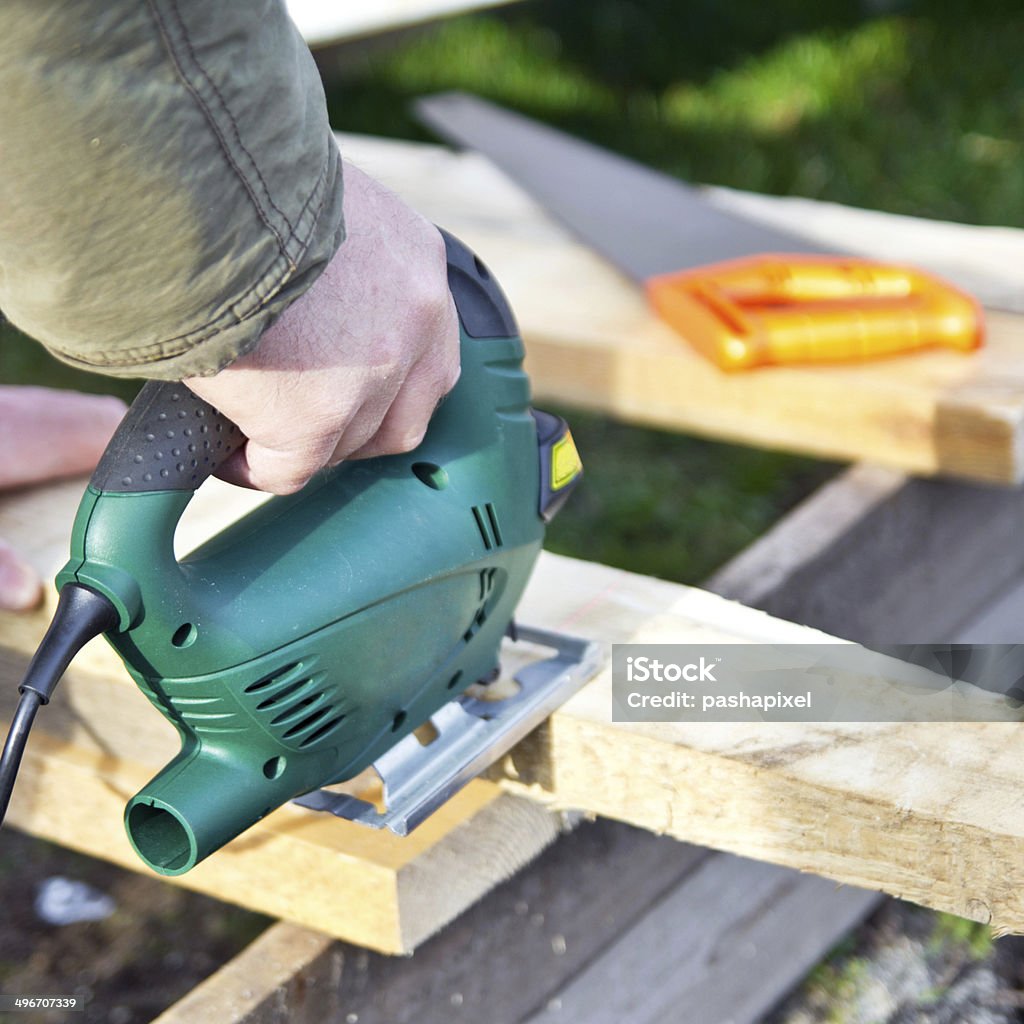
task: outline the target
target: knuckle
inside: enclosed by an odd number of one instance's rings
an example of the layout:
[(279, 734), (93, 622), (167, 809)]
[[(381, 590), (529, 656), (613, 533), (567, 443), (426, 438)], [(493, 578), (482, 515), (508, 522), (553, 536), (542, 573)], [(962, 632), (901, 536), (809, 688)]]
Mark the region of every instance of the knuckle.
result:
[(374, 448), (385, 454), (400, 454), (412, 451), (420, 445), (426, 433), (426, 428), (402, 424), (385, 427), (373, 440)]
[(411, 432), (407, 432), (400, 440), (398, 446), (398, 452), (403, 453), (410, 452), (416, 449), (422, 443), (427, 429), (423, 428)]

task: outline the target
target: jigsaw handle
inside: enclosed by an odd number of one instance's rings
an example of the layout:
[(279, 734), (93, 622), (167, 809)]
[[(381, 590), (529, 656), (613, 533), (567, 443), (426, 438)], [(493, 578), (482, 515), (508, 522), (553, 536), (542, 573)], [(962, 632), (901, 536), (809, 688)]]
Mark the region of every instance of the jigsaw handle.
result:
[(244, 435), (232, 421), (197, 396), (181, 382), (151, 381), (141, 389), (104, 453), (90, 483), (97, 491), (121, 493), (164, 491), (196, 491), (245, 440)]
[[(182, 382), (151, 381), (142, 388), (108, 446), (91, 480), (92, 486), (99, 492), (129, 493), (163, 491), (196, 491), (246, 439), (238, 427), (222, 413), (193, 394)], [(508, 302), (486, 267), (468, 247), (441, 229), (447, 252), (449, 284), (464, 333), (471, 338), (514, 337), (518, 332)]]

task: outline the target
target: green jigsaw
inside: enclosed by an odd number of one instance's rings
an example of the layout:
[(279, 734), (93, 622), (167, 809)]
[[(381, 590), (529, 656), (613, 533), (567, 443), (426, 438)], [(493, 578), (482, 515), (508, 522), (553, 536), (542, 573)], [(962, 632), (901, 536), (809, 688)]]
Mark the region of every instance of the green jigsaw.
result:
[[(522, 636), (554, 652), (521, 670), (515, 695), (494, 701), (465, 691), (496, 677), (503, 637), (517, 635), (513, 615), (542, 546), (546, 524), (581, 478), (582, 466), (565, 421), (531, 408), (521, 340), (507, 301), (485, 265), (461, 243), (446, 234), (449, 283), (460, 318), (462, 372), (457, 385), (438, 408), (421, 445), (411, 453), (343, 464), (320, 474), (296, 495), (274, 498), (179, 561), (173, 547), (176, 526), (196, 490), (245, 439), (236, 426), (180, 384), (150, 382), (140, 392), (90, 480), (74, 523), (70, 560), (56, 579), (60, 594), (56, 615), (20, 687), (22, 696), (0, 762), (0, 821), (5, 813), (35, 712), (47, 701), (74, 655), (93, 636), (104, 633), (136, 683), (180, 734), (181, 752), (126, 805), (125, 827), (138, 856), (158, 874), (181, 875), (287, 801), (404, 834), (550, 714), (594, 670), (594, 646), (556, 634), (522, 630)], [(384, 807), (324, 788), (354, 777), (374, 765), (384, 784)], [(429, 720), (438, 734), (426, 747), (411, 733)]]

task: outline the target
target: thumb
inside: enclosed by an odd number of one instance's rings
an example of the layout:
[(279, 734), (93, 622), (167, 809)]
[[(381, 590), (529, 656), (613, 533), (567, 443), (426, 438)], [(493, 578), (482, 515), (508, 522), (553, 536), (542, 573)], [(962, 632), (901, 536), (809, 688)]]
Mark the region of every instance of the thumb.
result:
[(43, 594), (42, 584), (36, 572), (23, 560), (14, 551), (6, 541), (0, 540), (0, 609), (11, 611), (25, 611), (34, 608), (41, 602)]
[(232, 454), (218, 469), (217, 476), (229, 483), (278, 495), (286, 495), (298, 492), (322, 466), (324, 461), (312, 452), (284, 451), (266, 447), (250, 439), (243, 447)]

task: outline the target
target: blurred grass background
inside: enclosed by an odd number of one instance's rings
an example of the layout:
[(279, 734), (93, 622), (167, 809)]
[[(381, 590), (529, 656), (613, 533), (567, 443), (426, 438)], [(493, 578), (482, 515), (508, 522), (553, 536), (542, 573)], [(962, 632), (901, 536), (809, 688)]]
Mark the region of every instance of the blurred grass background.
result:
[[(981, 223), (1024, 225), (1024, 177), (1019, 170), (1024, 124), (1024, 10), (1007, 0), (772, 0), (686, 0), (535, 0), (491, 13), (471, 15), (384, 41), (321, 54), (333, 124), (339, 129), (422, 140), (430, 138), (409, 116), (408, 103), (423, 92), (454, 88), (470, 90), (691, 180), (782, 194), (795, 194), (911, 214)], [(744, 546), (836, 469), (818, 462), (627, 427), (564, 409), (570, 416), (587, 468), (587, 484), (553, 526), (548, 542), (552, 549), (685, 582), (697, 582)], [(89, 377), (59, 365), (8, 328), (0, 336), (0, 380), (38, 382), (131, 394), (133, 385)]]

